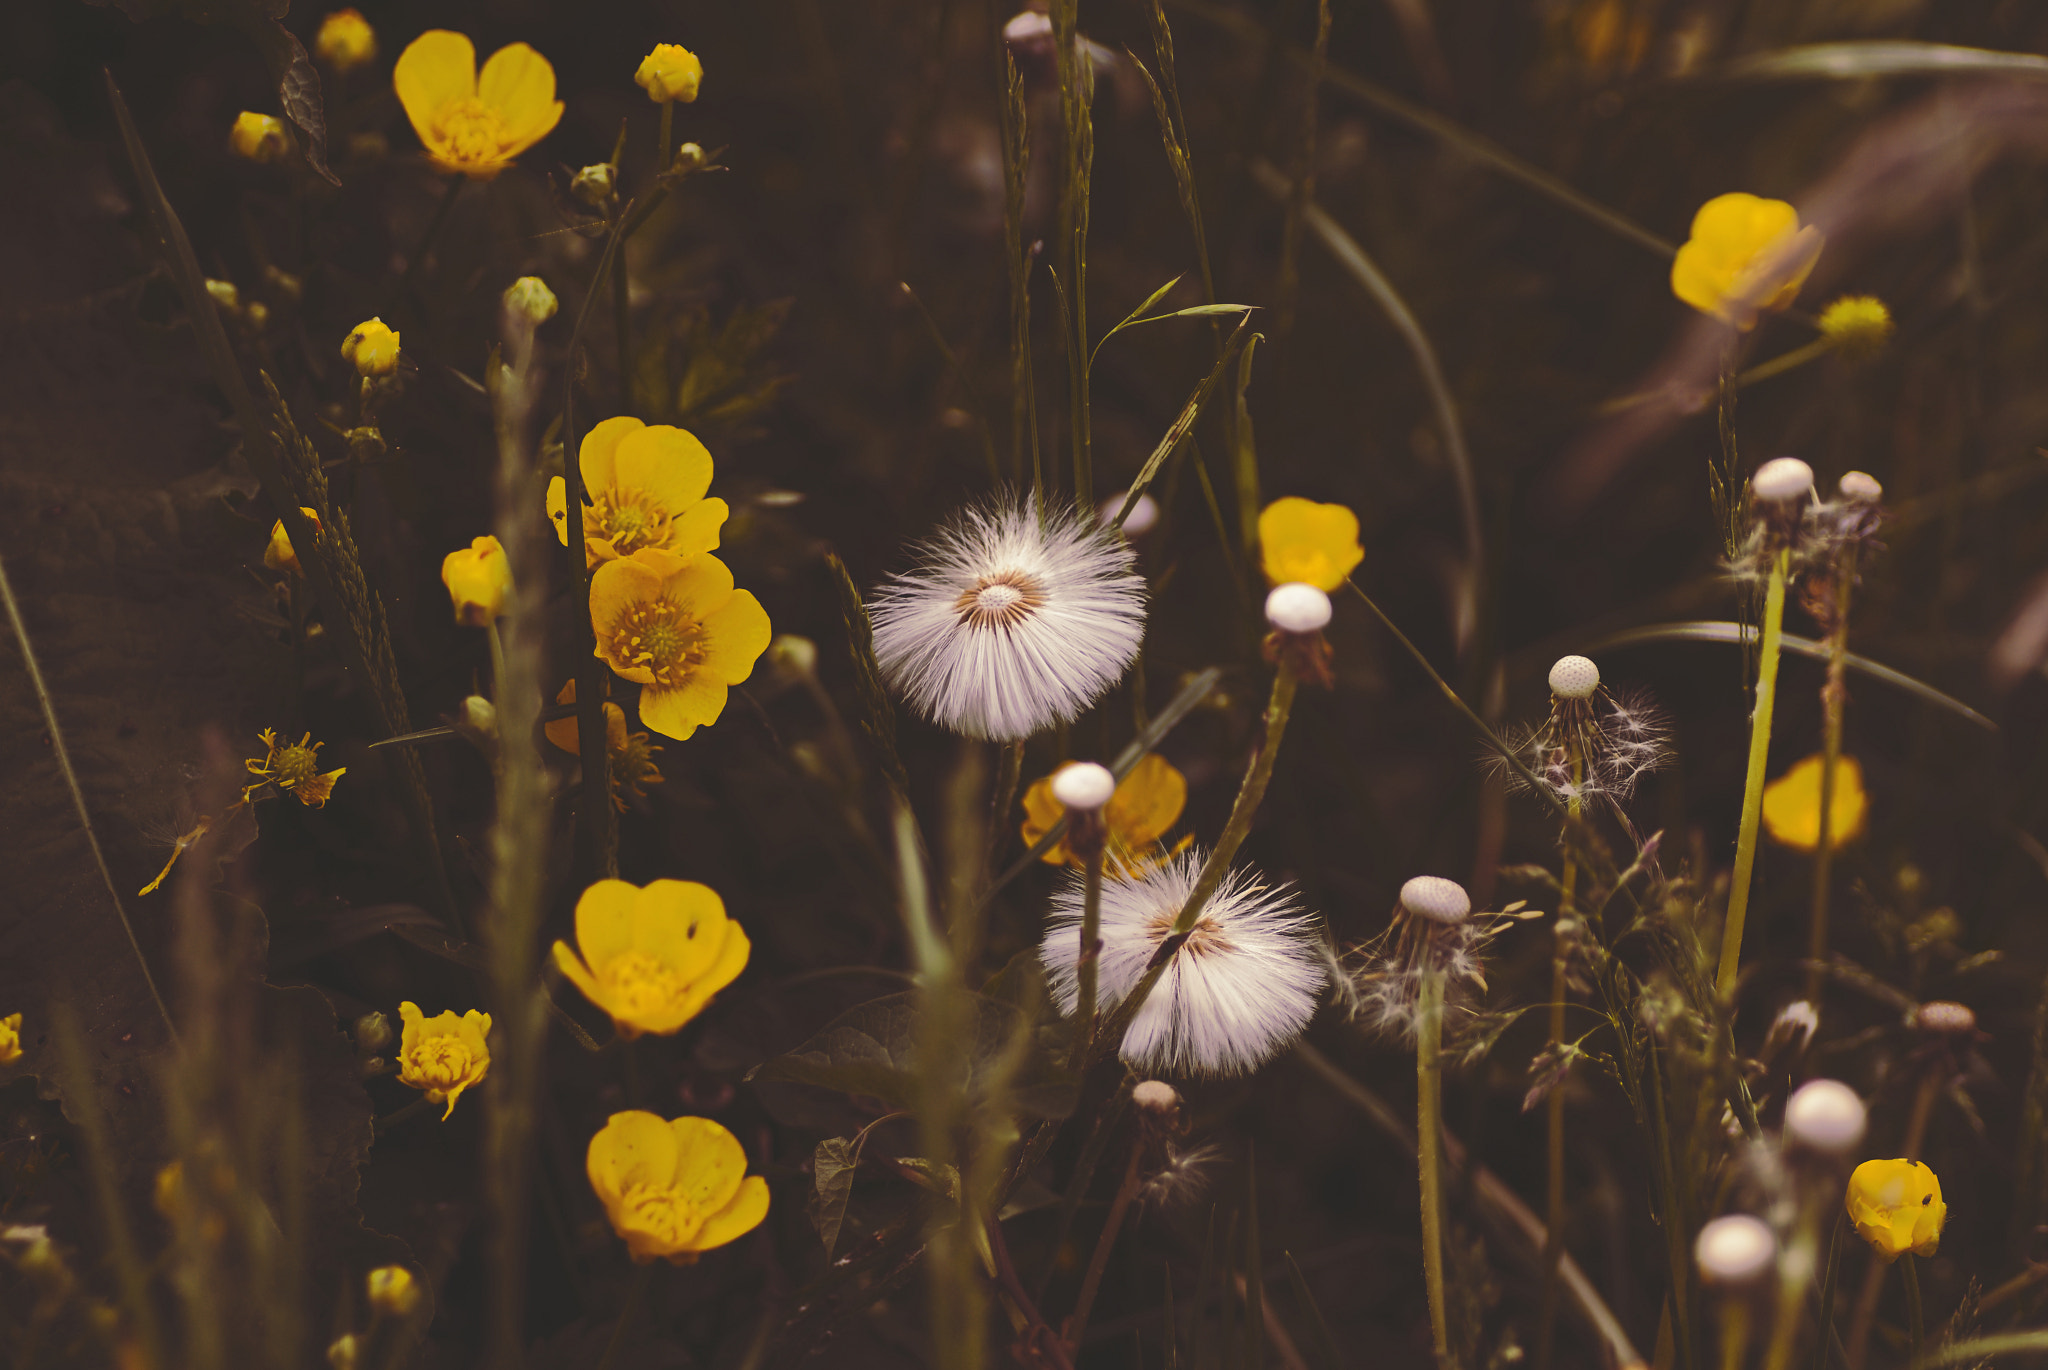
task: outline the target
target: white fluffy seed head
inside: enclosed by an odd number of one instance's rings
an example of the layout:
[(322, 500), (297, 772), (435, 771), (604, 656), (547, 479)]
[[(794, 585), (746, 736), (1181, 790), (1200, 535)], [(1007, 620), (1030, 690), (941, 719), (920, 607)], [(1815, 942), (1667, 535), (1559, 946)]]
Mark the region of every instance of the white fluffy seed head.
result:
[[(1312, 1017), (1326, 976), (1311, 921), (1290, 889), (1269, 886), (1254, 872), (1242, 869), (1227, 873), (1133, 1020), (1119, 1047), (1123, 1061), (1141, 1071), (1201, 1076), (1242, 1074), (1253, 1070), (1298, 1036)], [(1112, 1010), (1136, 987), (1194, 889), (1206, 856), (1191, 848), (1133, 879), (1105, 879), (1099, 901), (1098, 1001), (1104, 1013)], [(1055, 893), (1039, 955), (1061, 1011), (1073, 1013), (1078, 1000), (1078, 966), (1086, 884), (1077, 871)]]
[(1330, 622), (1333, 611), (1328, 595), (1316, 586), (1299, 582), (1280, 585), (1270, 592), (1265, 605), (1266, 618), (1273, 627), (1284, 632), (1302, 634), (1320, 631)]
[(1860, 1097), (1850, 1086), (1833, 1079), (1815, 1079), (1799, 1087), (1787, 1101), (1784, 1118), (1784, 1136), (1787, 1143), (1826, 1155), (1838, 1155), (1848, 1152), (1861, 1141), (1867, 1125), (1867, 1109)]
[(1696, 1241), (1695, 1254), (1703, 1281), (1710, 1284), (1735, 1285), (1751, 1282), (1771, 1267), (1776, 1253), (1777, 1243), (1770, 1229), (1757, 1218), (1747, 1215), (1730, 1215), (1713, 1219), (1703, 1227)]
[(1877, 479), (1857, 469), (1846, 473), (1839, 479), (1838, 490), (1842, 497), (1853, 502), (1874, 504), (1880, 502), (1883, 495), (1883, 487)]
[(1402, 886), (1399, 903), (1410, 914), (1436, 923), (1450, 925), (1461, 923), (1471, 914), (1470, 896), (1460, 884), (1443, 877), (1423, 875), (1411, 878)]
[(1109, 769), (1093, 762), (1077, 762), (1066, 765), (1054, 775), (1051, 785), (1052, 795), (1068, 810), (1097, 811), (1108, 803), (1115, 790), (1115, 777)]
[(919, 569), (893, 577), (871, 600), (876, 660), (888, 684), (934, 722), (965, 735), (1001, 741), (1020, 740), (1056, 722), (1071, 720), (1121, 678), (1137, 655), (1145, 624), (1145, 580), (1134, 572), (1134, 553), (1125, 541), (1066, 510), (1048, 513), (1042, 524), (1027, 501), (1003, 501), (966, 509), (922, 549)]
[[(1120, 528), (1124, 535), (1131, 538), (1141, 537), (1156, 527), (1160, 516), (1159, 505), (1149, 493), (1140, 495)], [(1105, 525), (1114, 519), (1128, 497), (1128, 491), (1103, 502), (1099, 510), (1099, 518)]]
[(1967, 1035), (1975, 1032), (1976, 1020), (1974, 1012), (1968, 1006), (1952, 1001), (1930, 1001), (1919, 1005), (1915, 1013), (1915, 1024), (1926, 1032), (1944, 1035)]
[(1548, 682), (1552, 695), (1568, 699), (1583, 699), (1591, 697), (1600, 685), (1600, 675), (1596, 664), (1589, 658), (1579, 655), (1568, 655), (1558, 659), (1549, 671)]
[(1805, 462), (1795, 457), (1779, 457), (1766, 462), (1756, 472), (1752, 480), (1752, 488), (1756, 498), (1763, 501), (1778, 503), (1804, 498), (1812, 492), (1815, 483), (1812, 468)]

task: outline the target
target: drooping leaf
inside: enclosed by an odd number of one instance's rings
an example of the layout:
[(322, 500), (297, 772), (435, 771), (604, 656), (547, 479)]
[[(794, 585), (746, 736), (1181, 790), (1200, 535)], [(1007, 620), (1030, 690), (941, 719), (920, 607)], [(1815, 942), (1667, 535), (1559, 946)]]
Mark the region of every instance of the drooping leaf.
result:
[(810, 1206), (810, 1215), (824, 1246), (828, 1259), (833, 1255), (851, 1194), (859, 1159), (859, 1143), (835, 1136), (819, 1142), (814, 1152), (813, 1165), (814, 1192)]

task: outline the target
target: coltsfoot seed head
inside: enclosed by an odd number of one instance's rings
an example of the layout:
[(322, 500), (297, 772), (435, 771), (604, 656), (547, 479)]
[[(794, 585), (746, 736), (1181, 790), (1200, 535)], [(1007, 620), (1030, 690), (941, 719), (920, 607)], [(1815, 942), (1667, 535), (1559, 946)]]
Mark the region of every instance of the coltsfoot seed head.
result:
[(1749, 1215), (1729, 1215), (1713, 1219), (1702, 1228), (1695, 1245), (1695, 1255), (1703, 1281), (1711, 1284), (1732, 1285), (1747, 1283), (1764, 1273), (1773, 1264), (1777, 1243), (1771, 1231), (1763, 1222)]
[(1052, 794), (1068, 810), (1097, 811), (1108, 803), (1115, 790), (1115, 777), (1109, 769), (1093, 762), (1069, 763), (1055, 774), (1052, 781)]
[(1568, 699), (1583, 699), (1591, 697), (1599, 687), (1600, 677), (1597, 665), (1587, 657), (1579, 655), (1568, 655), (1556, 660), (1549, 673), (1548, 682), (1552, 695)]
[(1319, 631), (1330, 622), (1333, 610), (1328, 595), (1314, 585), (1298, 582), (1280, 585), (1270, 592), (1266, 602), (1266, 617), (1273, 627), (1283, 632), (1305, 634)]
[(1860, 470), (1844, 473), (1838, 484), (1839, 493), (1845, 499), (1859, 503), (1875, 504), (1881, 501), (1883, 494), (1883, 487), (1877, 479)]
[(1425, 875), (1411, 878), (1403, 885), (1400, 896), (1400, 905), (1412, 915), (1445, 925), (1461, 924), (1471, 913), (1470, 897), (1462, 886), (1447, 878)]
[(1146, 1080), (1135, 1086), (1131, 1096), (1133, 1105), (1143, 1112), (1152, 1115), (1169, 1116), (1177, 1112), (1181, 1104), (1181, 1096), (1169, 1083), (1157, 1080)]
[(1784, 1137), (1788, 1144), (1824, 1154), (1837, 1155), (1848, 1152), (1861, 1141), (1867, 1125), (1867, 1109), (1860, 1097), (1850, 1086), (1833, 1079), (1815, 1079), (1801, 1086), (1788, 1098), (1784, 1119)]
[(1810, 495), (1815, 483), (1812, 468), (1802, 460), (1792, 457), (1779, 457), (1764, 463), (1752, 477), (1752, 488), (1756, 499), (1776, 503), (1797, 500)]
[(1932, 1034), (1962, 1036), (1973, 1033), (1976, 1028), (1976, 1016), (1968, 1006), (1952, 1001), (1931, 1001), (1919, 1005), (1915, 1013), (1915, 1025)]

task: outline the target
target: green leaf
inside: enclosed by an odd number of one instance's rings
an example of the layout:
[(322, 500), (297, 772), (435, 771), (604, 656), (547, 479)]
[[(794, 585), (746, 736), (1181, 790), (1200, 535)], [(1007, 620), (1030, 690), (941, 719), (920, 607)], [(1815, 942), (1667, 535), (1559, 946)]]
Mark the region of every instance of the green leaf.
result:
[(860, 1157), (861, 1142), (835, 1137), (819, 1142), (813, 1154), (814, 1192), (810, 1206), (810, 1215), (824, 1246), (828, 1259), (833, 1255), (844, 1219)]
[(1742, 57), (1706, 74), (1734, 80), (1853, 80), (1887, 76), (1974, 75), (2048, 79), (2048, 58), (2033, 54), (1916, 41), (1867, 41), (1808, 44)]
[(1212, 370), (1197, 386), (1180, 413), (1149, 457), (1130, 486), (1124, 502), (1110, 525), (1120, 529), (1139, 498), (1169, 457), (1190, 434), (1215, 386), (1231, 359), (1248, 335), (1251, 314), (1247, 312), (1220, 354)]

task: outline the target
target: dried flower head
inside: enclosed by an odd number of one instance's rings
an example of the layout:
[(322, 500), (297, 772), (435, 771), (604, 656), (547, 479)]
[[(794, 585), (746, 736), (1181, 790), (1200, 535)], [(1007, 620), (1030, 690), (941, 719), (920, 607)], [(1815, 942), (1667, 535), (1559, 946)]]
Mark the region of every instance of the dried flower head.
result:
[[(1668, 726), (1662, 713), (1642, 691), (1611, 691), (1601, 683), (1597, 666), (1584, 656), (1565, 656), (1554, 663), (1549, 679), (1552, 693), (1550, 713), (1540, 725), (1505, 729), (1503, 740), (1511, 752), (1561, 804), (1601, 801), (1613, 809), (1629, 800), (1642, 777), (1661, 768), (1669, 757)], [(1528, 776), (1502, 758), (1496, 758), (1495, 767), (1511, 788), (1529, 788)]]
[(260, 779), (243, 790), (242, 802), (249, 802), (268, 785), (274, 785), (309, 807), (322, 808), (330, 797), (335, 783), (346, 771), (345, 767), (323, 773), (318, 770), (317, 751), (322, 744), (312, 742), (308, 732), (298, 744), (281, 743), (274, 729), (266, 729), (258, 736), (267, 748), (265, 757), (246, 759), (245, 764), (249, 772)]
[[(1239, 1074), (1257, 1067), (1300, 1033), (1313, 1015), (1324, 976), (1310, 931), (1311, 921), (1290, 889), (1268, 886), (1253, 871), (1241, 870), (1228, 873), (1208, 900), (1127, 1031), (1120, 1048), (1123, 1060), (1139, 1069), (1198, 1075)], [(1132, 879), (1106, 878), (1101, 891), (1098, 990), (1103, 1009), (1112, 1010), (1138, 985), (1193, 891), (1205, 860), (1201, 851), (1189, 850)], [(1084, 880), (1077, 873), (1055, 894), (1040, 954), (1061, 1011), (1074, 1012), (1078, 999), (1079, 932), (1083, 918)]]
[(994, 740), (1020, 740), (1057, 721), (1071, 720), (1121, 677), (1136, 656), (1144, 632), (1144, 578), (1133, 573), (1134, 553), (1124, 541), (1066, 511), (1048, 513), (1042, 523), (1026, 501), (969, 507), (922, 549), (922, 566), (893, 578), (873, 597), (874, 648), (884, 678), (920, 712), (957, 733)]
[[(1426, 972), (1443, 975), (1446, 1008), (1457, 1013), (1460, 999), (1486, 992), (1483, 956), (1487, 944), (1512, 920), (1527, 916), (1519, 903), (1499, 912), (1473, 913), (1468, 893), (1458, 883), (1439, 876), (1418, 876), (1406, 881), (1387, 931), (1353, 950), (1347, 959), (1350, 984), (1346, 996), (1352, 1017), (1373, 1033), (1411, 1044), (1416, 1039), (1420, 993)], [(1447, 1018), (1447, 1039), (1454, 1023)]]

